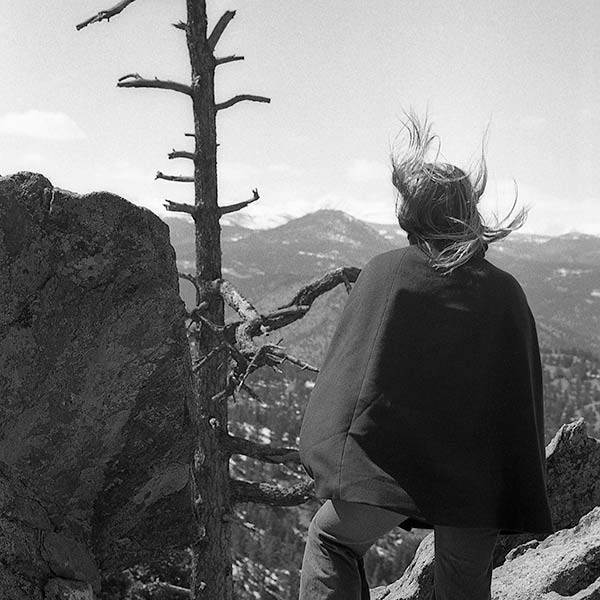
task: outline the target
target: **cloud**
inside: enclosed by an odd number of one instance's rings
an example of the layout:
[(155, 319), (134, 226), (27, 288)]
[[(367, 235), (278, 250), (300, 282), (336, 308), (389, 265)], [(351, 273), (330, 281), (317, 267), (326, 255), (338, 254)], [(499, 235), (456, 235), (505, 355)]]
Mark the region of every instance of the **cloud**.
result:
[(24, 112), (11, 112), (0, 116), (0, 132), (5, 134), (61, 141), (81, 140), (86, 137), (84, 132), (74, 120), (63, 112), (57, 112), (41, 111), (32, 109)]

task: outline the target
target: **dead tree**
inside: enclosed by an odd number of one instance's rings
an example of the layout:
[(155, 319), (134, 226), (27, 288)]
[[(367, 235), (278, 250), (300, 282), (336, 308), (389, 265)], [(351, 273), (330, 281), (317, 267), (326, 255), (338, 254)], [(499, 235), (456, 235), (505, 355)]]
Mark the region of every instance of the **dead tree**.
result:
[[(299, 462), (297, 449), (273, 447), (230, 435), (228, 431), (228, 401), (238, 389), (254, 395), (245, 380), (256, 369), (288, 361), (303, 369), (318, 370), (305, 361), (289, 355), (283, 347), (269, 343), (257, 345), (254, 338), (283, 327), (304, 316), (318, 296), (343, 283), (348, 291), (360, 272), (356, 267), (340, 267), (302, 288), (290, 301), (269, 314), (262, 314), (227, 281), (222, 278), (221, 261), (220, 217), (243, 208), (260, 198), (256, 189), (247, 200), (223, 206), (218, 205), (216, 119), (218, 113), (246, 101), (268, 103), (270, 98), (251, 94), (241, 94), (222, 101), (215, 101), (215, 71), (218, 66), (241, 60), (242, 56), (215, 56), (215, 49), (220, 38), (235, 15), (235, 11), (225, 11), (209, 33), (205, 0), (187, 0), (187, 20), (173, 25), (185, 33), (191, 68), (191, 82), (187, 83), (143, 77), (136, 73), (124, 75), (116, 82), (119, 88), (158, 88), (186, 95), (191, 99), (194, 122), (194, 146), (193, 150), (173, 150), (167, 157), (192, 160), (194, 167), (194, 177), (157, 173), (156, 178), (179, 182), (194, 183), (194, 200), (188, 204), (166, 201), (167, 210), (186, 213), (194, 220), (195, 228), (196, 273), (180, 275), (195, 285), (197, 306), (190, 312), (190, 338), (195, 384), (195, 405), (191, 409), (197, 433), (197, 444), (190, 461), (190, 489), (195, 528), (192, 537), (193, 564), (189, 596), (204, 600), (232, 600), (231, 543), (230, 529), (233, 521), (233, 508), (237, 502), (256, 502), (278, 506), (300, 505), (313, 495), (310, 480), (286, 489), (271, 484), (230, 479), (229, 460), (233, 454), (242, 454), (273, 463)], [(136, 0), (123, 0), (112, 7), (102, 11), (78, 25), (76, 29), (117, 16)], [(189, 590), (155, 582), (156, 596), (186, 597)], [(227, 324), (224, 320), (225, 302), (240, 318)]]

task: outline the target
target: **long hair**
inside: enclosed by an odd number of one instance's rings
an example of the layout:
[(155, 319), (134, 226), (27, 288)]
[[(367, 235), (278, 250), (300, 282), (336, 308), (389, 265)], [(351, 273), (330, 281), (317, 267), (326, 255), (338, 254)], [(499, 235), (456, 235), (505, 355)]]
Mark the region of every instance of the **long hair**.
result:
[[(516, 195), (511, 209), (505, 218), (497, 221), (493, 226), (486, 225), (478, 209), (478, 204), (487, 184), (487, 168), (483, 149), (478, 163), (468, 172), (451, 164), (440, 161), (439, 138), (432, 133), (427, 117), (422, 121), (411, 111), (403, 124), (408, 136), (406, 146), (400, 154), (392, 153), (392, 181), (398, 192), (396, 199), (396, 214), (400, 227), (406, 231), (410, 242), (418, 245), (427, 255), (432, 266), (446, 274), (467, 262), (476, 254), (485, 252), (489, 244), (505, 237), (523, 225), (527, 216), (527, 209), (523, 208), (513, 215), (516, 205)], [(428, 158), (433, 149), (437, 150), (433, 158)]]

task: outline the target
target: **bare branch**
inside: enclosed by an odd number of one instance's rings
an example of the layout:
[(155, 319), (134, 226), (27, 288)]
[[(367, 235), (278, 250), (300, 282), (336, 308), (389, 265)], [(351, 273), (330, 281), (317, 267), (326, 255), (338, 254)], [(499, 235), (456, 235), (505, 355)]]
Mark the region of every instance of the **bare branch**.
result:
[[(250, 360), (253, 366), (259, 356), (260, 348), (254, 342), (253, 338), (263, 333), (261, 327), (262, 317), (246, 321), (238, 322), (235, 327), (234, 334), (236, 345), (240, 350), (243, 356)], [(267, 363), (263, 362), (258, 364), (257, 367)], [(244, 378), (251, 372), (247, 370)], [(250, 368), (247, 365), (246, 369)]]
[(215, 47), (230, 21), (235, 17), (237, 11), (226, 11), (219, 19), (210, 35), (208, 36), (207, 43), (212, 52), (215, 48)]
[[(238, 340), (239, 344), (246, 353), (254, 352), (246, 367), (244, 372), (241, 377), (237, 386), (238, 391), (245, 383), (245, 381), (251, 372), (257, 369), (264, 364), (266, 364), (265, 355), (266, 357), (266, 350), (265, 346), (258, 348), (254, 345), (252, 338), (248, 337), (249, 340)], [(240, 327), (236, 332), (236, 333), (240, 331)]]
[(286, 360), (289, 362), (298, 366), (303, 370), (307, 370), (319, 373), (319, 369), (302, 360), (295, 357), (285, 352), (285, 349), (277, 345), (269, 344), (265, 344), (260, 348), (268, 348), (267, 352), (270, 359), (279, 358), (280, 363)]
[(320, 278), (302, 287), (292, 299), (287, 303), (279, 307), (279, 309), (290, 307), (296, 305), (300, 305), (311, 306), (315, 299), (319, 296), (335, 287), (341, 283), (351, 282), (355, 282), (360, 273), (360, 269), (356, 267), (340, 267), (331, 271)]
[(184, 135), (187, 137), (195, 137), (195, 134), (193, 133), (185, 133)]
[(174, 28), (187, 32), (189, 28), (188, 27), (187, 23), (182, 22), (184, 21), (180, 21), (172, 24)]
[[(218, 339), (227, 343), (228, 344), (231, 355), (238, 365), (240, 369), (245, 369), (249, 360), (242, 353), (233, 343), (235, 340), (235, 328), (232, 328), (227, 325), (223, 326), (216, 325), (216, 324), (202, 314), (198, 314), (198, 320), (205, 325), (215, 334)], [(253, 392), (249, 388), (245, 390), (254, 398)], [(236, 381), (232, 381), (227, 383), (234, 386), (230, 389), (234, 389)]]
[(312, 498), (314, 498), (314, 487), (312, 481), (304, 481), (295, 485), (285, 488), (273, 484), (261, 483), (256, 483), (231, 479), (230, 486), (232, 503), (252, 502), (274, 506), (294, 506), (302, 504)]
[(217, 58), (215, 60), (215, 64), (216, 66), (232, 62), (244, 60), (244, 56), (232, 55), (229, 56)]
[(279, 464), (288, 462), (299, 463), (299, 454), (298, 450), (293, 448), (277, 447), (259, 443), (240, 437), (225, 435), (221, 441), (222, 446), (232, 454), (240, 454), (259, 459), (265, 462)]
[(221, 103), (215, 104), (215, 110), (217, 111), (225, 109), (230, 107), (240, 102), (244, 101), (248, 101), (266, 103), (270, 103), (271, 99), (263, 96), (252, 95), (248, 94), (241, 94)]
[(257, 189), (253, 189), (253, 197), (247, 200), (234, 204), (226, 206), (219, 207), (219, 212), (220, 216), (243, 209), (250, 204), (260, 199)]
[(227, 303), (245, 320), (260, 319), (260, 315), (254, 306), (236, 290), (230, 282), (222, 279), (217, 279), (212, 282), (213, 289), (220, 294)]
[(228, 282), (221, 279), (211, 282), (209, 290), (218, 292), (226, 301), (242, 317), (242, 321), (230, 323), (223, 329), (227, 331), (227, 340), (236, 350), (236, 354), (231, 353), (235, 364), (234, 372), (237, 379), (237, 387), (230, 381), (227, 388), (217, 395), (219, 399), (230, 396), (243, 387), (248, 376), (253, 372), (263, 366), (270, 366), (275, 369), (286, 360), (304, 370), (319, 372), (318, 368), (303, 360), (287, 353), (285, 349), (277, 344), (264, 344), (258, 347), (253, 338), (280, 328), (303, 317), (308, 311), (317, 297), (343, 282), (348, 290), (351, 281), (356, 281), (360, 272), (357, 267), (341, 267), (326, 274), (322, 277), (301, 288), (289, 303), (266, 315), (262, 315)]
[(360, 268), (343, 266), (333, 270), (316, 280), (302, 287), (288, 303), (282, 305), (277, 309), (266, 315), (262, 315), (249, 321), (232, 323), (231, 326), (236, 328), (236, 338), (242, 347), (248, 352), (252, 345), (252, 338), (283, 327), (303, 317), (311, 307), (316, 298), (342, 283), (346, 286), (347, 292), (351, 289), (350, 282), (356, 281), (360, 272)]
[(170, 90), (185, 94), (191, 97), (192, 95), (192, 88), (188, 85), (168, 80), (159, 80), (158, 78), (150, 79), (142, 78), (138, 73), (132, 73), (119, 78), (117, 85), (117, 87), (124, 88), (157, 88)]
[(194, 152), (184, 151), (180, 151), (172, 150), (168, 155), (169, 160), (170, 159), (185, 158), (187, 159), (194, 160), (196, 156)]
[(122, 12), (128, 5), (132, 4), (136, 0), (122, 0), (110, 8), (99, 12), (92, 17), (77, 25), (75, 29), (80, 30), (93, 23), (98, 22), (105, 20), (109, 21), (112, 17)]
[(193, 183), (195, 178), (191, 176), (173, 175), (167, 175), (161, 172), (162, 171), (157, 171), (155, 179), (161, 179), (169, 181), (182, 182), (186, 182)]
[(303, 317), (307, 313), (311, 306), (301, 305), (299, 306), (293, 306), (275, 310), (263, 317), (263, 325), (266, 331), (272, 331), (283, 327)]
[(187, 213), (193, 216), (195, 216), (197, 212), (197, 208), (196, 206), (183, 203), (179, 203), (168, 200), (165, 200), (165, 207), (167, 211), (178, 212), (182, 212)]

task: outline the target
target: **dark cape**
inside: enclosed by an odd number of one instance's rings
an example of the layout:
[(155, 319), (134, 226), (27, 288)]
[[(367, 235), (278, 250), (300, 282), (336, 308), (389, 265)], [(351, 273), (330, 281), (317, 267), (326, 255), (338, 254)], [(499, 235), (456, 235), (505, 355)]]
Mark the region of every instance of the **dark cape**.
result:
[(307, 406), (300, 433), (300, 462), (315, 481), (316, 496), (379, 506), (411, 517), (399, 526), (405, 529), (442, 525), (464, 527), (495, 527), (504, 532), (553, 533), (545, 483), (546, 475), (543, 416), (542, 374), (535, 322), (523, 291), (516, 279), (477, 255), (447, 276), (432, 268), (423, 252), (413, 245), (376, 256), (363, 268), (348, 297)]

